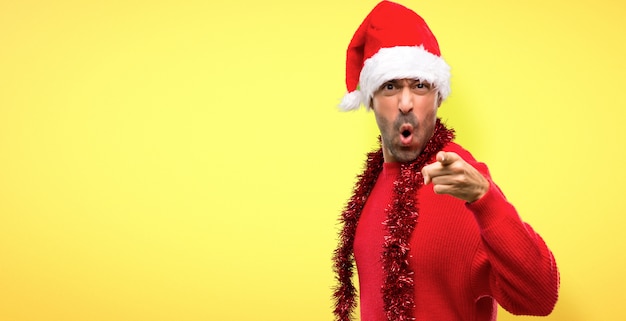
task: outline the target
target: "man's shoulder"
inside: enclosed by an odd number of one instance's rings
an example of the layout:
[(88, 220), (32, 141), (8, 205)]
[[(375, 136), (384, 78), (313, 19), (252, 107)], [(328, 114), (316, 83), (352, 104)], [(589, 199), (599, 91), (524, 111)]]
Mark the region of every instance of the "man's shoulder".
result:
[(446, 152), (453, 152), (457, 154), (466, 161), (471, 162), (476, 162), (476, 160), (471, 153), (460, 145), (454, 142), (449, 142), (442, 150)]

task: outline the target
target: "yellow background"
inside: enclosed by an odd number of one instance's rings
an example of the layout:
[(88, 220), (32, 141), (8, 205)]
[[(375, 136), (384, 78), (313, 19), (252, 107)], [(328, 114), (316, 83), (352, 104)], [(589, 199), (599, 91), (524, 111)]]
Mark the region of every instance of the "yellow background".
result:
[[(375, 144), (377, 131), (371, 112), (339, 113), (335, 107), (344, 92), (344, 51), (355, 29), (377, 0), (265, 1), (4, 1), (0, 5), (0, 321), (94, 320), (331, 320), (331, 254), (336, 244), (337, 220), (366, 154)], [(453, 68), (452, 94), (439, 113), (458, 133), (458, 141), (489, 165), (494, 178), (527, 221), (545, 238), (556, 256), (562, 275), (561, 298), (548, 321), (624, 320), (625, 259), (626, 103), (625, 3), (616, 0), (548, 1), (402, 1), (422, 15), (438, 37), (444, 57)], [(537, 320), (501, 312), (499, 320)]]

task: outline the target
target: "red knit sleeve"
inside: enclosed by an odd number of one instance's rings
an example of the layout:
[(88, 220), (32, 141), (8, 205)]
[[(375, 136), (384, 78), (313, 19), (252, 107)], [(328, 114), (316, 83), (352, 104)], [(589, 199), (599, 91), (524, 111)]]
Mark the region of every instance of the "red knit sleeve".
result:
[(539, 235), (527, 224), (522, 221), (515, 208), (507, 200), (495, 183), (490, 179), (486, 166), (478, 162), (475, 167), (485, 174), (490, 182), (490, 189), (482, 198), (472, 203), (466, 204), (467, 208), (474, 214), (480, 230), (482, 243), (478, 249), (474, 263), (475, 278), (489, 278), (489, 287), (478, 290), (477, 296), (491, 296), (505, 309), (513, 314), (522, 315), (549, 315), (557, 302), (559, 285), (559, 274), (553, 254)]

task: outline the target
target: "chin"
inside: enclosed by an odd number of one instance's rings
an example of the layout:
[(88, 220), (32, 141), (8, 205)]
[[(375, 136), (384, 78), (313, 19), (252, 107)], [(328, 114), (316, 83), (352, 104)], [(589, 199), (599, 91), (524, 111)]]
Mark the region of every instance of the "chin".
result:
[(395, 151), (395, 154), (398, 160), (402, 162), (409, 162), (413, 161), (418, 158), (422, 150), (421, 146), (418, 144), (414, 145), (412, 145), (407, 147), (403, 146), (398, 146)]
[(411, 150), (412, 151), (401, 151), (393, 154), (396, 160), (397, 161), (403, 163), (410, 162), (414, 161), (419, 155), (419, 151), (415, 151)]

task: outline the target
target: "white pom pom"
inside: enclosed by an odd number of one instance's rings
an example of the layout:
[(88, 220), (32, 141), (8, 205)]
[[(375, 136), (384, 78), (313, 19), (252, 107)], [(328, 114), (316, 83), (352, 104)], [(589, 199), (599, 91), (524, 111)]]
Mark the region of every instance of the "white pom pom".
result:
[(360, 106), (362, 101), (361, 98), (361, 93), (359, 90), (355, 90), (355, 91), (348, 93), (345, 94), (340, 104), (339, 105), (340, 110), (343, 111), (348, 111), (357, 110)]

